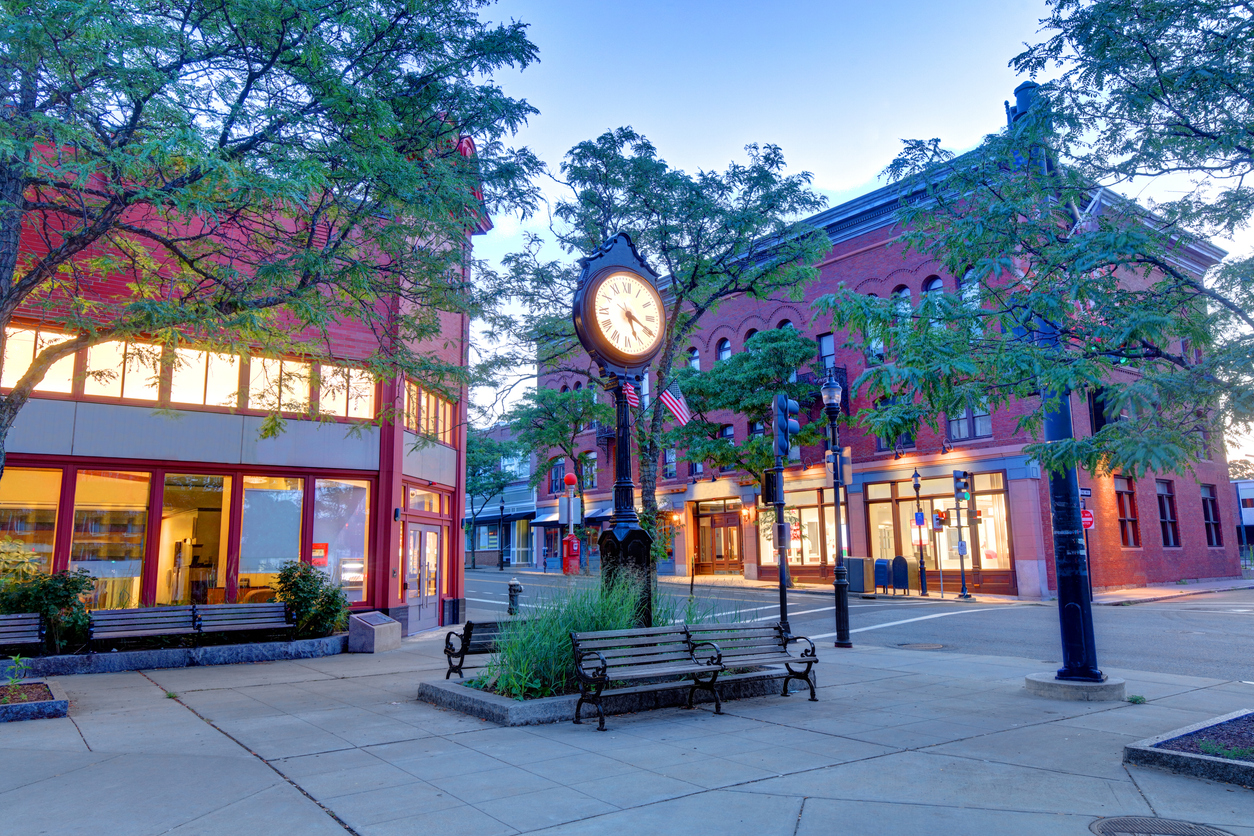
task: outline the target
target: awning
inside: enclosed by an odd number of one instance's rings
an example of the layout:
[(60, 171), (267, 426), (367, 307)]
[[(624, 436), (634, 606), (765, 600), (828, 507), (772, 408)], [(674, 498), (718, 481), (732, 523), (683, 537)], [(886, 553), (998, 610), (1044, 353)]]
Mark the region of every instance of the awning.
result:
[(532, 521), (532, 526), (554, 526), (558, 525), (558, 512), (556, 508), (549, 513), (539, 514)]
[(584, 518), (585, 523), (592, 523), (604, 521), (610, 519), (613, 515), (614, 510), (612, 505), (591, 509)]

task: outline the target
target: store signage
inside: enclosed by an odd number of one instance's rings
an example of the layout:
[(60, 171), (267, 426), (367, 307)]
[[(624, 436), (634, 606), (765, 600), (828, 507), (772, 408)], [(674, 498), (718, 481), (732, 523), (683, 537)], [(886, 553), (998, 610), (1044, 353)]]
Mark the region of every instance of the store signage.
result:
[(311, 564), (316, 567), (322, 567), (324, 568), (328, 566), (328, 561), (329, 543), (312, 543), (312, 555)]
[(1092, 488), (1080, 488), (1080, 496), (1083, 497), (1088, 498), (1092, 496)]
[(1093, 511), (1085, 509), (1081, 511), (1082, 523), (1085, 530), (1092, 529), (1095, 525), (1095, 517)]

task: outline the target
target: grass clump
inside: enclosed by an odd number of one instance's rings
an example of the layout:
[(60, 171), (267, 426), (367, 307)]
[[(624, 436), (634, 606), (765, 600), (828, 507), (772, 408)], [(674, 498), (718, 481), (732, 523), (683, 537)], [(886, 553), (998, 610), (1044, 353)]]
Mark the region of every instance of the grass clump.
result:
[(1238, 760), (1254, 761), (1254, 748), (1236, 747), (1230, 747), (1207, 740), (1201, 740), (1198, 745), (1202, 752), (1212, 756)]
[[(537, 601), (524, 618), (509, 622), (500, 633), (497, 643), (498, 649), (476, 678), (467, 682), (470, 686), (520, 700), (546, 697), (579, 692), (569, 634), (576, 632), (628, 629), (634, 625), (640, 579), (625, 576), (613, 584), (571, 589)], [(729, 612), (719, 612), (715, 602), (703, 602), (690, 598), (679, 599), (653, 590), (653, 624), (658, 625), (685, 623), (690, 624), (742, 620), (738, 607)]]
[(1146, 697), (1139, 695), (1130, 695), (1126, 698), (1129, 703), (1138, 705), (1147, 703)]

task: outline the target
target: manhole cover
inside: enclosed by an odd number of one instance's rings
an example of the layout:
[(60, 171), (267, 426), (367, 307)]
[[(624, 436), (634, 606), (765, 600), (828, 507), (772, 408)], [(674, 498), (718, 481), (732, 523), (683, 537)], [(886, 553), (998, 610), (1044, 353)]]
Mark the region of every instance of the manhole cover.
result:
[(905, 644), (899, 644), (899, 646), (905, 649), (922, 650), (932, 650), (941, 649), (945, 646), (941, 644), (931, 643), (909, 643)]
[(1097, 820), (1091, 824), (1089, 830), (1101, 836), (1175, 836), (1233, 836), (1229, 832), (1207, 826), (1183, 821), (1145, 817), (1111, 817)]

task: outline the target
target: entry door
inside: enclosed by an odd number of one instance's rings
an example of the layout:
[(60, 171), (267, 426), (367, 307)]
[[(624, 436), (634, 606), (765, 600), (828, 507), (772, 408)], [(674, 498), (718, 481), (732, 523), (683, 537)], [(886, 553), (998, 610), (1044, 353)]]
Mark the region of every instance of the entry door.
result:
[(405, 545), (406, 561), (407, 599), (409, 606), (409, 628), (410, 634), (436, 628), (439, 623), (440, 553), (441, 545), (439, 528), (432, 526), (407, 524)]
[(699, 518), (699, 559), (697, 569), (699, 573), (739, 573), (742, 569), (742, 557), (738, 516), (734, 514), (717, 514)]

